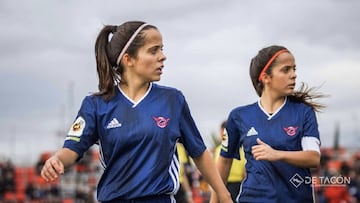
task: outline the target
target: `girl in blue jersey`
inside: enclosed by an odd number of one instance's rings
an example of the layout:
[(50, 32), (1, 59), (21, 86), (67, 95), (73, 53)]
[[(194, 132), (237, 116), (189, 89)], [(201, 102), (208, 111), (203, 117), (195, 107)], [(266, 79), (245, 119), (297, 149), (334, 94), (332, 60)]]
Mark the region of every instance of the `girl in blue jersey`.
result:
[[(241, 186), (237, 200), (239, 202), (276, 203), (307, 203), (314, 202), (314, 193), (311, 182), (310, 168), (318, 167), (320, 162), (320, 141), (317, 121), (315, 113), (325, 106), (311, 100), (323, 96), (313, 92), (314, 88), (307, 88), (303, 83), (299, 91), (294, 91), (297, 76), (295, 72), (296, 66), (294, 57), (289, 50), (281, 46), (271, 46), (263, 49), (252, 59), (250, 67), (250, 74), (253, 85), (259, 97), (258, 101), (252, 104), (233, 109), (228, 117), (226, 131), (227, 136), (222, 143), (222, 149), (217, 165), (220, 174), (223, 180), (227, 179), (232, 162), (232, 158), (240, 159), (239, 148), (243, 147), (246, 160), (246, 177)], [(213, 193), (211, 201), (216, 202), (217, 195)]]
[(179, 90), (152, 83), (160, 80), (166, 58), (163, 52), (162, 36), (156, 27), (143, 22), (131, 21), (118, 26), (104, 26), (97, 38), (95, 46), (97, 69), (99, 80), (99, 92), (84, 98), (76, 119), (68, 133), (63, 147), (47, 160), (41, 172), (41, 176), (47, 181), (53, 181), (69, 167), (76, 163), (91, 146), (98, 143), (100, 148), (101, 160), (104, 170), (97, 188), (97, 197), (100, 202), (107, 203), (166, 203), (175, 202), (174, 196), (179, 188), (179, 162), (176, 150), (176, 142), (182, 142), (186, 150), (209, 183), (218, 194), (222, 202), (232, 202), (230, 195), (223, 183), (215, 167), (211, 154), (207, 149), (190, 113), (189, 108), (183, 95)]

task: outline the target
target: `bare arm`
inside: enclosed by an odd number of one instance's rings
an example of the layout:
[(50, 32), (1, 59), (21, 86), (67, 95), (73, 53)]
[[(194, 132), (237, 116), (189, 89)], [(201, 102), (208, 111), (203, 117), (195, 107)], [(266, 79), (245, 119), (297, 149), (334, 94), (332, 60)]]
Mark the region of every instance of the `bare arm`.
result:
[[(227, 181), (230, 171), (233, 159), (225, 158), (221, 156), (219, 156), (216, 162), (217, 169), (225, 185), (226, 185)], [(214, 192), (212, 192), (211, 195), (210, 203), (216, 203), (219, 201), (218, 198), (217, 194)]]
[(217, 170), (216, 169), (214, 161), (212, 157), (212, 156), (208, 150), (205, 150), (200, 156), (193, 159), (197, 167), (201, 173), (202, 175), (207, 181), (215, 192), (216, 192), (219, 199), (222, 203), (228, 202), (232, 202), (232, 200), (230, 194), (224, 184)]
[(78, 157), (77, 153), (71, 150), (66, 148), (63, 148), (58, 151), (46, 161), (41, 171), (41, 176), (47, 181), (53, 181), (60, 175), (64, 173), (64, 170), (68, 168), (74, 164)]
[(270, 146), (263, 142), (259, 139), (257, 139), (258, 145), (253, 146), (252, 149), (252, 153), (254, 157), (256, 160), (279, 161), (283, 161), (292, 165), (305, 168), (315, 168), (319, 166), (320, 162), (320, 154), (316, 151), (310, 151), (312, 150), (304, 151), (286, 151), (276, 150), (270, 147)]

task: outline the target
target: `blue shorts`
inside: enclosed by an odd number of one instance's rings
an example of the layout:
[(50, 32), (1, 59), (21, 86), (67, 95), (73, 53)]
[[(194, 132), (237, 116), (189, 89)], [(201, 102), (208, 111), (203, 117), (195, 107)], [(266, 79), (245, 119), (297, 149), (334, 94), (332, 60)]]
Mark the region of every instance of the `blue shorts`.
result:
[(118, 199), (110, 201), (102, 202), (103, 203), (176, 203), (176, 201), (173, 195), (153, 195), (155, 196), (150, 196), (133, 199), (127, 200), (122, 199)]

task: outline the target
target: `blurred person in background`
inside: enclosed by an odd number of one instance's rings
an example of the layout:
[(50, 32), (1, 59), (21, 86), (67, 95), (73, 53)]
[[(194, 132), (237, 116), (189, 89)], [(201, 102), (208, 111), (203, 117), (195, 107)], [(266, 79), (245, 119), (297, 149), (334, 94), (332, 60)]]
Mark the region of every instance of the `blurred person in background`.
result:
[[(241, 183), (245, 176), (245, 162), (246, 162), (242, 148), (240, 148), (240, 160), (236, 159), (233, 159), (232, 162), (228, 178), (226, 182), (226, 185), (231, 195), (233, 201), (236, 202), (236, 197), (238, 196), (240, 188)], [(226, 121), (223, 121), (220, 126), (220, 128), (219, 132), (221, 140), (224, 140), (226, 135)], [(217, 146), (214, 152), (214, 157), (216, 161), (216, 163), (219, 158), (219, 156), (222, 145), (220, 144), (221, 145)]]
[(179, 159), (180, 167), (179, 174), (179, 178), (180, 186), (179, 190), (175, 196), (176, 202), (179, 203), (193, 203), (192, 187), (191, 187), (189, 179), (188, 180), (187, 168), (186, 168), (188, 164), (191, 164), (188, 156), (184, 147), (181, 143), (177, 143), (177, 151)]

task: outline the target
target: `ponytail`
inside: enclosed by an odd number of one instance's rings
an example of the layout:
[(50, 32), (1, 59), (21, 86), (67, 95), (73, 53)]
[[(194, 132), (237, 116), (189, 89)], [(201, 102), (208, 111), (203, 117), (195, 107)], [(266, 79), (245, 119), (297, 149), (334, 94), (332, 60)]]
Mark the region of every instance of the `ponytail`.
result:
[(315, 91), (319, 88), (315, 87), (313, 87), (309, 88), (306, 84), (302, 82), (300, 88), (291, 95), (287, 97), (291, 100), (295, 102), (300, 102), (312, 107), (316, 112), (321, 112), (326, 106), (320, 103), (319, 103), (312, 100), (326, 97), (328, 96), (317, 92)]
[(95, 95), (103, 96), (105, 100), (111, 99), (115, 94), (115, 88), (114, 84), (115, 84), (119, 81), (119, 77), (116, 72), (116, 68), (112, 66), (108, 59), (107, 50), (109, 35), (111, 33), (115, 33), (117, 26), (111, 26), (107, 25), (102, 29), (98, 35), (95, 45), (95, 54), (96, 60), (97, 70), (99, 81), (98, 87), (99, 91)]

